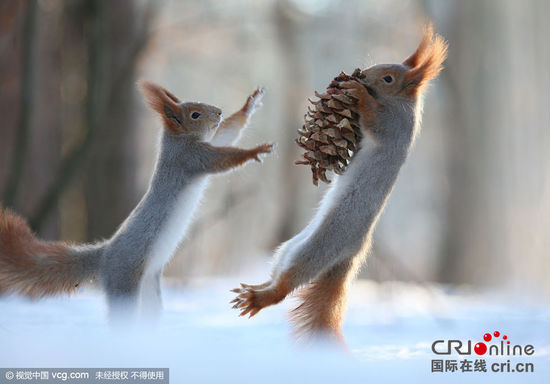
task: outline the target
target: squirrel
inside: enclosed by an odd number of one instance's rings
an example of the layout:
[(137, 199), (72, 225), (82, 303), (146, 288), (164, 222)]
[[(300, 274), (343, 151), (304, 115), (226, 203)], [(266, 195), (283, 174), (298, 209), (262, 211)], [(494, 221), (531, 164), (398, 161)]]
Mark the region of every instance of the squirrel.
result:
[(83, 281), (98, 278), (106, 292), (110, 317), (115, 318), (117, 314), (132, 313), (143, 307), (143, 314), (157, 314), (162, 307), (160, 285), (162, 270), (184, 237), (205, 188), (209, 175), (229, 171), (251, 160), (261, 161), (261, 155), (272, 153), (272, 144), (264, 144), (249, 150), (228, 146), (237, 141), (255, 110), (260, 106), (264, 91), (260, 87), (250, 95), (242, 108), (222, 121), (222, 112), (218, 107), (196, 102), (183, 102), (161, 86), (148, 82), (140, 82), (140, 87), (149, 106), (160, 115), (163, 125), (160, 148), (154, 172), (147, 191), (137, 206), (109, 240), (81, 246), (60, 242), (47, 242), (36, 238), (23, 218), (0, 206), (0, 292), (17, 293), (36, 298), (63, 292), (72, 292)]
[(252, 317), (265, 307), (279, 303), (289, 294), (301, 287), (297, 295), (301, 304), (290, 313), (295, 336), (302, 339), (323, 337), (343, 343), (342, 325), (348, 287), (370, 250), (373, 230), (390, 195), (401, 167), (404, 163), (420, 127), (424, 92), (429, 81), (437, 76), (447, 55), (447, 44), (441, 36), (434, 33), (431, 25), (425, 28), (422, 40), (414, 53), (401, 64), (383, 64), (370, 67), (362, 72), (366, 77), (363, 84), (353, 80), (340, 83), (340, 87), (358, 99), (355, 112), (359, 114), (359, 122), (363, 137), (349, 167), (344, 174), (338, 177), (324, 197), (317, 213), (304, 230), (280, 246), (276, 252), (270, 280), (263, 284), (255, 285), (242, 284), (239, 288), (231, 290), (238, 295), (231, 303), (240, 312), (240, 316), (248, 315)]

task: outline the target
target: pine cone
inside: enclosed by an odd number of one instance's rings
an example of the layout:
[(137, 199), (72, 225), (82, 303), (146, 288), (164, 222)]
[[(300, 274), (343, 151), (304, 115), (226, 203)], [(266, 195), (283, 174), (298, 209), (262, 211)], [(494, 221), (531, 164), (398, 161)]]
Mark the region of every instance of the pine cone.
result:
[(308, 111), (304, 117), (305, 123), (299, 132), (300, 136), (296, 140), (298, 145), (306, 150), (303, 156), (305, 160), (296, 161), (295, 164), (311, 165), (314, 185), (318, 185), (318, 180), (330, 183), (326, 176), (327, 169), (341, 175), (349, 164), (362, 136), (359, 126), (359, 115), (353, 110), (357, 100), (349, 90), (345, 92), (338, 86), (341, 81), (357, 80), (359, 81), (365, 78), (360, 69), (356, 69), (351, 75), (341, 72), (329, 85), (326, 93), (320, 94), (315, 91), (316, 101), (309, 100), (314, 108), (308, 107)]

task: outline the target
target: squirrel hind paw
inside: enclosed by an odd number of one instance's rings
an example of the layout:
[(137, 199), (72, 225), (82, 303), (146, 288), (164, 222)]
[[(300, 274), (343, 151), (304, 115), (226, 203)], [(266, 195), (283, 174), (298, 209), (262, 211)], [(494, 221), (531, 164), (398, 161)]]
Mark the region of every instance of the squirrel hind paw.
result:
[(240, 310), (239, 316), (244, 316), (249, 315), (249, 318), (257, 314), (261, 309), (279, 302), (283, 299), (277, 290), (273, 288), (268, 288), (264, 283), (256, 286), (241, 284), (241, 288), (237, 288), (232, 291), (238, 294), (236, 298), (229, 303), (234, 304), (231, 308)]

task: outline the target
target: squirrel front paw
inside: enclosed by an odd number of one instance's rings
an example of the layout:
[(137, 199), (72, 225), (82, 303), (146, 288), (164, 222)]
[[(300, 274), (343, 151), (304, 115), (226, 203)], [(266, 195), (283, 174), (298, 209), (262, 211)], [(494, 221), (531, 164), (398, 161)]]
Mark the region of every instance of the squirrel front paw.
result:
[(357, 99), (357, 108), (360, 109), (367, 106), (368, 102), (371, 97), (366, 88), (366, 87), (355, 80), (351, 80), (349, 81), (339, 82), (340, 87), (344, 89), (345, 94), (354, 98)]
[(262, 106), (262, 99), (265, 91), (263, 87), (259, 87), (250, 95), (249, 95), (247, 100), (245, 104), (242, 109), (246, 114), (248, 116), (252, 115), (256, 109)]
[(268, 306), (276, 304), (283, 300), (286, 295), (280, 292), (275, 288), (270, 286), (270, 282), (258, 285), (253, 285), (241, 284), (241, 287), (231, 291), (238, 294), (236, 298), (229, 303), (234, 304), (232, 308), (236, 309), (241, 311), (239, 316), (244, 316), (248, 314), (251, 317), (258, 313), (262, 309)]
[(250, 150), (250, 155), (252, 157), (250, 158), (262, 163), (262, 159), (260, 155), (271, 154), (274, 146), (273, 144), (262, 144)]
[(377, 126), (376, 116), (378, 115), (380, 104), (378, 100), (367, 90), (366, 86), (355, 80), (340, 82), (340, 87), (343, 89), (345, 94), (354, 98), (357, 100), (357, 104), (349, 109), (359, 114), (360, 118), (360, 124), (363, 130), (371, 131), (375, 131)]

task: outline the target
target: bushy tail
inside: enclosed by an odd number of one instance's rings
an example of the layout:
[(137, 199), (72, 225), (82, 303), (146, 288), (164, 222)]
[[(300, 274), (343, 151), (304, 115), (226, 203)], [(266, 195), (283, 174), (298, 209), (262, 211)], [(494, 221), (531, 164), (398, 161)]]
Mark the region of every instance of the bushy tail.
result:
[(97, 270), (99, 263), (99, 254), (96, 248), (77, 248), (64, 243), (42, 241), (34, 236), (24, 219), (12, 212), (0, 206), (0, 292), (17, 293), (36, 298), (63, 292), (71, 292), (84, 280), (91, 277)]
[(316, 337), (332, 339), (345, 344), (342, 332), (342, 324), (346, 308), (348, 285), (355, 276), (357, 269), (356, 262), (351, 260), (336, 265), (316, 278), (314, 281), (299, 291), (296, 296), (302, 303), (291, 312), (291, 321), (294, 326), (294, 333), (299, 338), (305, 338)]

